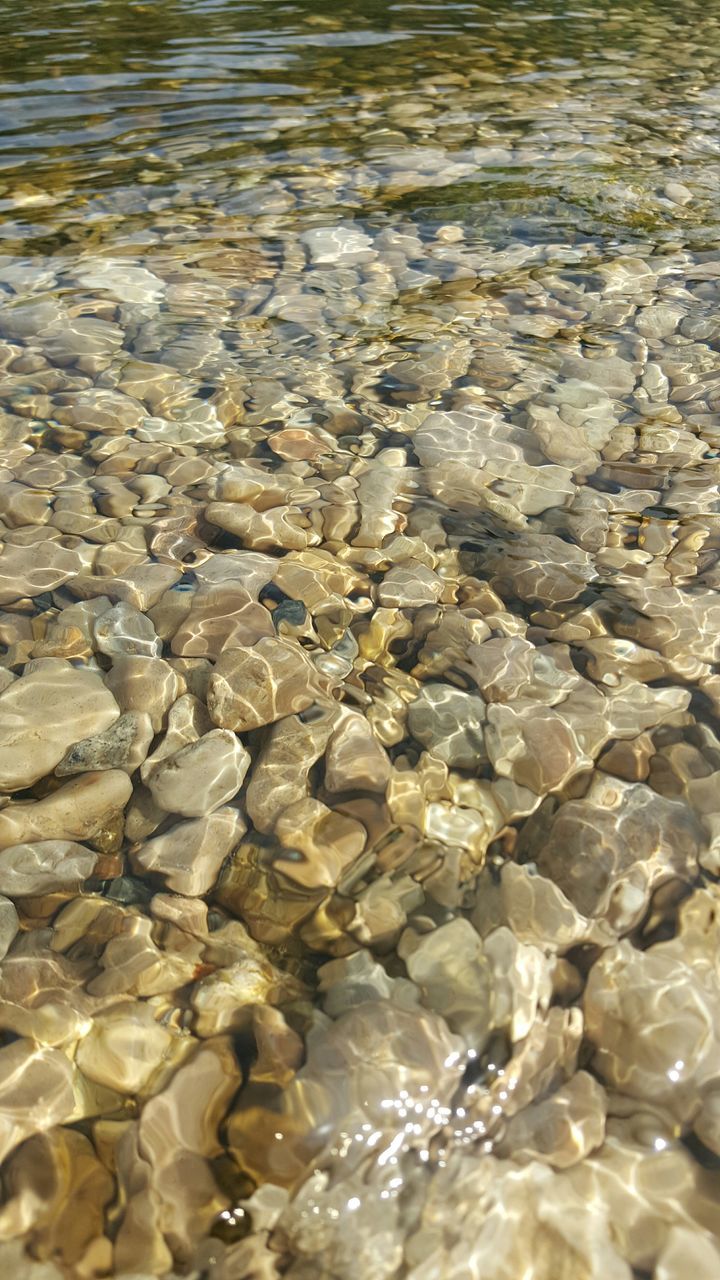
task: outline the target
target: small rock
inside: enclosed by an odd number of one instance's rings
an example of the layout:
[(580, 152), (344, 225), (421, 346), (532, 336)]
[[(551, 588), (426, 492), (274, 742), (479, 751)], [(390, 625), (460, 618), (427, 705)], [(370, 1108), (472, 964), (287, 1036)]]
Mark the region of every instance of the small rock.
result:
[(0, 896), (0, 961), (5, 957), (18, 931), (19, 923), (16, 909), (8, 897)]
[(693, 199), (693, 193), (683, 184), (672, 181), (664, 185), (663, 194), (674, 203), (683, 206), (689, 204)]
[(55, 769), (56, 776), (61, 777), (95, 770), (122, 769), (130, 775), (143, 764), (154, 735), (153, 725), (149, 715), (144, 712), (129, 712), (120, 716), (108, 730), (101, 734), (81, 740), (74, 745)]
[(479, 695), (467, 693), (447, 685), (428, 683), (417, 699), (408, 707), (408, 726), (412, 735), (427, 748), (430, 754), (452, 766), (475, 770), (487, 761), (483, 728), (486, 716), (485, 702)]
[[(19, 1039), (0, 1049), (0, 1161), (4, 1160), (10, 1152), (32, 1134), (42, 1132), (68, 1120), (75, 1110), (72, 1065), (63, 1052), (37, 1045), (30, 1039)], [(37, 1105), (38, 1099), (42, 1099), (42, 1106)]]
[(27, 842), (96, 840), (112, 828), (132, 793), (132, 784), (127, 773), (117, 770), (84, 774), (40, 800), (11, 803), (0, 811), (0, 850)]
[(154, 873), (162, 876), (169, 889), (176, 893), (192, 896), (198, 896), (209, 892), (215, 884), (222, 864), (246, 831), (246, 826), (240, 813), (235, 808), (223, 807), (201, 818), (174, 826), (161, 835), (149, 840), (131, 856), (133, 865), (139, 873)]
[(320, 227), (311, 229), (301, 234), (299, 238), (306, 249), (311, 263), (315, 265), (337, 263), (349, 265), (370, 261), (373, 241), (369, 236), (352, 226), (342, 224), (336, 227)]
[(234, 733), (224, 729), (215, 729), (171, 756), (164, 758), (148, 777), (147, 784), (154, 802), (167, 813), (177, 813), (187, 817), (201, 817), (224, 805), (236, 795), (240, 788), (250, 764), (250, 756)]
[(98, 855), (83, 845), (72, 841), (51, 838), (33, 843), (25, 843), (4, 847), (2, 855), (2, 871), (0, 876), (3, 890), (11, 897), (38, 896), (68, 889), (76, 889), (92, 874)]
[(162, 729), (168, 710), (185, 690), (185, 680), (164, 659), (137, 655), (125, 655), (115, 658), (111, 671), (106, 674), (106, 684), (113, 694), (123, 712), (142, 712), (149, 714), (155, 733)]
[(27, 672), (0, 695), (0, 790), (11, 791), (28, 787), (53, 770), (74, 742), (104, 732), (117, 719), (120, 708), (96, 671), (74, 667), (61, 659), (47, 658), (28, 665)]
[(442, 580), (431, 570), (425, 566), (412, 561), (405, 564), (396, 566), (387, 573), (377, 589), (378, 602), (385, 607), (408, 608), (420, 608), (427, 603), (435, 603), (440, 597), (444, 588)]
[(145, 1090), (155, 1074), (168, 1065), (167, 1060), (173, 1041), (178, 1042), (175, 1034), (153, 1018), (153, 1010), (148, 1003), (134, 1002), (123, 1004), (97, 1016), (89, 1030), (79, 1043), (75, 1059), (83, 1074), (89, 1079), (114, 1090), (133, 1095)]
[(352, 790), (364, 790), (384, 792), (391, 773), (391, 763), (383, 747), (374, 735), (371, 727), (363, 715), (343, 708), (339, 715), (339, 721), (330, 738), (325, 758), (325, 788), (332, 793)]
[(149, 618), (125, 602), (120, 601), (100, 616), (95, 623), (94, 636), (98, 651), (112, 657), (126, 654), (159, 657), (162, 651), (162, 645)]
[(222, 653), (208, 682), (208, 709), (214, 722), (224, 728), (242, 732), (267, 724), (310, 707), (315, 700), (328, 695), (330, 680), (316, 669), (302, 648), (285, 637), (261, 638), (252, 648), (238, 647)]
[(581, 356), (567, 356), (561, 365), (560, 372), (563, 377), (575, 379), (598, 388), (613, 397), (620, 397), (630, 394), (634, 389), (637, 377), (633, 364), (617, 356), (596, 357), (592, 358)]
[(335, 812), (316, 799), (307, 797), (292, 804), (282, 811), (275, 825), (275, 834), (288, 855), (276, 857), (273, 865), (289, 879), (307, 888), (336, 885), (345, 869), (362, 853), (367, 841), (367, 833), (360, 823), (340, 813)]

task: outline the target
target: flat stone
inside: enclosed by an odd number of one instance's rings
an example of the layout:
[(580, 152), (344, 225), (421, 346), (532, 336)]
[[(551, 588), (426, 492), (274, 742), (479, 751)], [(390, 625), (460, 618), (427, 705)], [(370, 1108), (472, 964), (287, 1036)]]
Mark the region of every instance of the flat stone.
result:
[(677, 1110), (681, 1119), (696, 1112), (702, 1083), (716, 1078), (718, 1016), (720, 1012), (720, 994), (717, 983), (704, 981), (693, 965), (676, 954), (677, 948), (656, 945), (643, 953), (625, 939), (603, 953), (590, 970), (584, 998), (587, 1037), (595, 1049), (593, 1067), (610, 1087), (634, 1098), (651, 1099), (658, 1105)]
[(261, 638), (252, 648), (238, 647), (222, 653), (208, 682), (208, 709), (214, 722), (220, 726), (242, 732), (273, 722), (288, 715), (303, 711), (319, 698), (327, 697), (331, 681), (316, 669), (302, 648), (287, 638)]
[(163, 659), (136, 655), (125, 655), (115, 658), (111, 671), (106, 674), (106, 683), (123, 712), (143, 712), (149, 715), (155, 732), (159, 732), (163, 727), (168, 710), (185, 690), (185, 682), (182, 676)]
[[(542, 796), (561, 787), (568, 779), (592, 766), (595, 754), (586, 744), (582, 721), (579, 726), (568, 716), (562, 703), (558, 708), (539, 706), (529, 698), (519, 698), (512, 702), (491, 704), (488, 709), (485, 738), (488, 755), (497, 773)], [(610, 735), (603, 716), (604, 708), (603, 699), (596, 695), (595, 717), (589, 708), (588, 721), (598, 726), (598, 746)]]
[(89, 388), (81, 392), (61, 394), (54, 399), (55, 418), (61, 423), (87, 431), (98, 432), (111, 436), (118, 435), (122, 436), (138, 427), (145, 417), (145, 410), (139, 402), (112, 390), (100, 388)]
[(440, 597), (444, 588), (443, 582), (432, 570), (421, 564), (411, 562), (393, 568), (384, 577), (377, 590), (378, 602), (385, 607), (408, 608), (419, 608), (428, 603), (435, 603)]
[(112, 357), (123, 344), (123, 332), (118, 325), (92, 317), (81, 316), (55, 321), (38, 335), (36, 341), (43, 352), (52, 363), (62, 367), (74, 365), (85, 372), (94, 374), (103, 370), (109, 365)]
[(534, 856), (539, 870), (559, 887), (575, 907), (586, 916), (606, 918), (615, 928), (626, 930), (643, 916), (651, 891), (667, 880), (678, 878), (690, 881), (697, 873), (697, 856), (705, 840), (699, 822), (687, 804), (660, 796), (643, 783), (629, 783), (599, 773), (585, 797), (560, 805)]
[(372, 238), (351, 225), (341, 225), (334, 227), (321, 227), (313, 228), (301, 234), (299, 239), (306, 248), (311, 263), (319, 265), (337, 263), (349, 265), (368, 261), (372, 255)]
[(243, 584), (220, 581), (200, 588), (193, 597), (189, 609), (171, 640), (171, 651), (178, 656), (218, 659), (224, 650), (253, 645), (260, 639), (274, 634), (271, 614), (264, 606), (253, 599)]
[(156, 805), (168, 813), (177, 813), (187, 817), (201, 817), (224, 805), (236, 795), (240, 788), (250, 764), (250, 756), (234, 733), (224, 729), (215, 729), (173, 755), (163, 759), (147, 779), (147, 784)]
[(478, 695), (467, 693), (446, 685), (430, 683), (425, 686), (417, 699), (408, 707), (408, 726), (413, 737), (424, 745), (433, 756), (452, 766), (476, 770), (487, 760), (484, 732), (486, 713), (485, 701)]
[(83, 562), (77, 551), (69, 548), (56, 541), (48, 539), (43, 543), (41, 559), (29, 547), (7, 544), (3, 547), (0, 556), (0, 607), (26, 597), (32, 598), (54, 589), (80, 573), (83, 568)]
[(77, 283), (82, 287), (94, 293), (98, 291), (107, 292), (118, 302), (129, 303), (148, 303), (161, 301), (165, 292), (166, 286), (164, 281), (145, 268), (122, 259), (96, 258), (84, 263), (77, 275)]
[(214, 886), (225, 858), (230, 854), (245, 832), (247, 826), (238, 810), (230, 807), (222, 807), (199, 819), (177, 824), (161, 835), (150, 839), (131, 855), (133, 866), (140, 873), (153, 873), (161, 876), (173, 892), (194, 897), (208, 893)]
[(512, 1119), (498, 1148), (498, 1154), (523, 1164), (538, 1160), (560, 1169), (577, 1164), (603, 1143), (605, 1134), (606, 1100), (604, 1091), (594, 1078), (586, 1072), (580, 1071), (550, 1097), (533, 1104)]
[(154, 1275), (166, 1275), (172, 1269), (172, 1258), (166, 1239), (185, 1257), (192, 1257), (200, 1240), (207, 1236), (215, 1219), (228, 1203), (213, 1177), (209, 1161), (222, 1151), (217, 1129), (241, 1083), (241, 1073), (229, 1037), (217, 1037), (199, 1046), (181, 1065), (166, 1087), (146, 1102), (139, 1119), (124, 1136), (117, 1150), (117, 1171), (127, 1208), (115, 1241), (114, 1266), (119, 1273), (151, 1270)]
[(637, 374), (632, 363), (616, 356), (599, 357), (567, 356), (560, 367), (560, 374), (566, 378), (576, 379), (581, 382), (588, 383), (612, 396), (619, 397), (631, 394), (636, 384)]
[(331, 736), (326, 753), (324, 785), (329, 792), (341, 792), (349, 790), (364, 790), (384, 792), (391, 774), (391, 763), (384, 748), (374, 735), (371, 726), (362, 714), (344, 708), (339, 712), (338, 723)]
[[(97, 1156), (93, 1143), (86, 1136), (64, 1125), (58, 1125), (46, 1132), (33, 1135), (12, 1154), (5, 1169), (9, 1193), (0, 1213), (0, 1238), (24, 1236), (30, 1229), (35, 1247), (42, 1258), (57, 1259), (63, 1268), (75, 1268), (89, 1255), (97, 1261), (109, 1257), (109, 1244), (103, 1235), (106, 1211), (115, 1194), (114, 1178)], [(23, 1276), (23, 1280), (60, 1280), (63, 1272), (50, 1261), (34, 1261), (22, 1253), (13, 1260), (9, 1245), (0, 1245), (0, 1270), (7, 1275)], [(82, 1187), (83, 1213), (76, 1213), (73, 1200)]]
[(27, 672), (0, 695), (0, 790), (11, 791), (28, 787), (54, 769), (72, 744), (106, 730), (119, 716), (120, 708), (98, 672), (77, 668), (62, 660), (48, 658), (32, 663)]
[(262, 832), (271, 832), (279, 816), (291, 805), (306, 798), (309, 790), (309, 775), (313, 766), (324, 753), (332, 728), (331, 714), (327, 713), (307, 724), (296, 715), (286, 716), (272, 727), (252, 771), (246, 794), (247, 811), (256, 829)]
[(191, 1002), (194, 1013), (194, 1028), (203, 1039), (227, 1032), (236, 1033), (245, 1031), (249, 1025), (251, 1011), (260, 1008), (271, 1012), (270, 1001), (276, 1000), (288, 983), (283, 983), (283, 976), (261, 955), (249, 954), (234, 964), (223, 967), (201, 979), (194, 988)]
[(5, 957), (18, 931), (19, 925), (17, 912), (12, 902), (8, 897), (0, 895), (0, 962)]
[(140, 769), (143, 782), (147, 782), (162, 760), (174, 755), (183, 748), (196, 741), (213, 728), (213, 723), (203, 702), (193, 694), (184, 693), (174, 702), (167, 715), (167, 730), (153, 752), (147, 758)]
[(104, 595), (114, 602), (124, 601), (145, 614), (181, 576), (181, 569), (169, 564), (145, 563), (136, 564), (124, 569), (111, 577), (98, 575), (78, 574), (70, 586), (72, 593), (78, 597), (88, 599), (94, 596)]
[(110, 657), (127, 654), (131, 654), (155, 657), (161, 656), (162, 645), (149, 618), (138, 610), (124, 601), (120, 601), (97, 618), (94, 628), (94, 638), (98, 650)]
[(78, 1066), (87, 1078), (119, 1092), (134, 1095), (146, 1089), (153, 1076), (162, 1070), (177, 1035), (154, 1019), (152, 1007), (148, 1003), (134, 1002), (123, 1004), (97, 1016), (87, 1034), (80, 1040), (75, 1057)]
[(362, 853), (367, 841), (367, 832), (360, 823), (341, 813), (335, 812), (318, 800), (308, 797), (292, 804), (282, 811), (275, 825), (275, 835), (288, 854), (274, 859), (274, 867), (292, 881), (307, 888), (335, 886), (343, 873)]
[(132, 793), (132, 784), (127, 774), (118, 770), (86, 773), (40, 800), (11, 803), (0, 811), (0, 850), (28, 842), (56, 842), (92, 840), (99, 838), (117, 819)]
[(467, 920), (457, 918), (426, 935), (418, 936), (410, 928), (402, 935), (397, 951), (404, 961), (409, 975), (423, 991), (424, 1004), (441, 1013), (450, 1028), (480, 1050), (492, 1028), (492, 977), (481, 939)]
[[(0, 1049), (0, 1160), (4, 1160), (10, 1152), (32, 1134), (44, 1131), (69, 1119), (75, 1109), (72, 1066), (66, 1055), (54, 1049), (38, 1046), (30, 1039), (19, 1039)], [(38, 1098), (42, 1098), (42, 1106), (37, 1106)]]

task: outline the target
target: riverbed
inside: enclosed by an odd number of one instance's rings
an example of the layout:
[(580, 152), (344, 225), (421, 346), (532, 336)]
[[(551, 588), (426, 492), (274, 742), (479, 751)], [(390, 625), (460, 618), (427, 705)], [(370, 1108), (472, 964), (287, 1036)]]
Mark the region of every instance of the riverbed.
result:
[(720, 148), (719, 4), (416, 3), (194, 0), (35, 0), (0, 11), (0, 1271), (19, 1280), (151, 1280), (717, 1280), (720, 1271)]

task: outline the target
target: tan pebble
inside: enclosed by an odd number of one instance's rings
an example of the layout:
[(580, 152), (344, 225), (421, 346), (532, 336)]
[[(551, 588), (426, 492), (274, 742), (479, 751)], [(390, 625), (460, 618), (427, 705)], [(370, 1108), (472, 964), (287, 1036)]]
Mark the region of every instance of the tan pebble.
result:
[(64, 546), (60, 542), (47, 540), (44, 544), (41, 559), (28, 547), (6, 543), (0, 554), (0, 606), (11, 603), (26, 597), (34, 597), (59, 586), (80, 573), (83, 567), (82, 557), (77, 549)]
[(30, 663), (26, 673), (0, 695), (0, 790), (9, 791), (27, 787), (54, 769), (74, 742), (104, 731), (118, 718), (120, 709), (111, 692), (105, 686), (98, 672), (73, 667), (59, 659), (49, 658)]
[(123, 1093), (136, 1094), (143, 1091), (157, 1072), (163, 1067), (174, 1040), (172, 1032), (155, 1020), (151, 1007), (146, 1003), (134, 1002), (124, 1004), (97, 1016), (88, 1032), (79, 1043), (75, 1059), (83, 1074), (89, 1079)]
[(10, 483), (0, 483), (0, 509), (3, 521), (12, 528), (31, 524), (42, 525), (47, 523), (51, 514), (52, 492), (28, 487), (26, 484)]
[(680, 205), (688, 205), (693, 199), (693, 193), (683, 184), (672, 181), (665, 184), (663, 191), (664, 195), (674, 203)]
[(442, 594), (444, 583), (432, 570), (423, 565), (411, 561), (404, 565), (397, 566), (389, 571), (377, 588), (377, 596), (380, 605), (384, 607), (407, 608), (419, 608), (428, 603), (436, 602)]
[(247, 812), (258, 831), (265, 832), (272, 831), (278, 816), (293, 803), (308, 795), (310, 770), (325, 750), (332, 727), (332, 715), (326, 714), (305, 724), (298, 716), (286, 716), (273, 727), (253, 768), (246, 796)]
[(215, 724), (241, 732), (255, 728), (308, 708), (317, 699), (328, 695), (330, 683), (327, 677), (319, 673), (300, 646), (287, 638), (262, 638), (251, 648), (234, 648), (221, 654), (208, 684), (208, 709)]
[(307, 519), (300, 510), (287, 506), (279, 506), (263, 512), (256, 512), (250, 505), (215, 502), (208, 505), (205, 512), (206, 519), (239, 539), (249, 550), (266, 551), (282, 548), (289, 550), (303, 550), (310, 545), (320, 541), (320, 534), (312, 530)]
[(162, 658), (130, 655), (117, 657), (106, 677), (106, 684), (113, 694), (123, 712), (134, 711), (148, 712), (156, 733), (162, 729), (169, 708), (185, 690), (185, 683), (181, 675), (177, 672)]
[(215, 729), (162, 761), (147, 778), (147, 784), (156, 805), (170, 813), (191, 817), (203, 816), (225, 804), (236, 795), (240, 788), (250, 763), (250, 756), (234, 733), (228, 730)]
[(334, 450), (335, 443), (331, 436), (328, 441), (321, 439), (311, 432), (303, 429), (286, 429), (268, 437), (268, 445), (277, 455), (285, 459), (291, 459), (314, 460)]
[(360, 823), (340, 813), (334, 812), (318, 800), (308, 797), (294, 803), (282, 812), (275, 825), (275, 833), (282, 846), (289, 851), (289, 855), (274, 859), (274, 867), (294, 882), (308, 888), (335, 886), (346, 868), (353, 863), (364, 850), (368, 834)]
[(229, 1037), (218, 1037), (202, 1045), (181, 1065), (165, 1089), (145, 1104), (134, 1133), (129, 1132), (118, 1148), (118, 1172), (128, 1206), (115, 1241), (114, 1265), (118, 1272), (145, 1270), (160, 1276), (172, 1269), (172, 1255), (164, 1242), (166, 1237), (181, 1256), (192, 1257), (200, 1240), (207, 1236), (218, 1214), (227, 1206), (227, 1200), (219, 1191), (208, 1161), (221, 1151), (218, 1128), (241, 1083), (241, 1073)]
[(100, 616), (95, 623), (94, 634), (97, 649), (108, 656), (113, 657), (125, 654), (132, 654), (156, 657), (161, 655), (162, 645), (149, 618), (125, 601), (120, 601)]
[(171, 641), (172, 653), (184, 657), (200, 657), (216, 660), (224, 650), (253, 644), (264, 636), (274, 636), (274, 629), (270, 613), (262, 604), (254, 601), (241, 584), (219, 583), (199, 589), (191, 599), (190, 608), (180, 623)]
[(325, 764), (325, 786), (328, 791), (365, 790), (384, 792), (391, 774), (391, 763), (383, 747), (375, 737), (369, 724), (362, 714), (343, 708), (339, 714), (337, 726), (333, 731), (327, 748)]
[(12, 897), (38, 896), (66, 889), (77, 889), (93, 872), (98, 857), (97, 853), (78, 843), (66, 840), (49, 838), (35, 842), (12, 845), (4, 849), (2, 863), (2, 881), (5, 892)]
[(302, 483), (297, 477), (279, 472), (264, 471), (252, 466), (230, 465), (220, 473), (215, 481), (213, 496), (221, 503), (243, 503), (260, 512), (287, 503), (294, 490), (302, 489)]
[[(117, 573), (112, 569), (109, 576), (91, 576), (79, 573), (70, 586), (71, 593), (83, 599), (105, 594), (112, 602), (124, 601), (142, 613), (146, 613), (181, 576), (181, 569), (167, 564), (135, 563)], [(0, 558), (0, 570), (3, 563)]]
[(282, 988), (272, 967), (268, 961), (254, 956), (246, 956), (236, 964), (222, 968), (200, 980), (194, 988), (191, 998), (191, 1004), (195, 1013), (194, 1026), (198, 1035), (205, 1038), (228, 1032), (240, 1032), (248, 1026), (250, 1010), (257, 1006), (264, 1007)]
[[(42, 1256), (54, 1258), (65, 1267), (74, 1267), (87, 1262), (87, 1250), (101, 1243), (106, 1209), (115, 1194), (114, 1179), (98, 1158), (92, 1144), (86, 1136), (64, 1125), (57, 1125), (47, 1132), (34, 1135), (14, 1153), (6, 1169), (11, 1194), (0, 1212), (0, 1237), (22, 1235), (32, 1223), (33, 1238)], [(37, 1280), (52, 1280), (60, 1271), (49, 1272), (47, 1264), (38, 1262)], [(82, 1188), (83, 1212), (79, 1215), (74, 1209), (74, 1198)], [(27, 1277), (35, 1279), (35, 1266), (28, 1262)], [(19, 1262), (17, 1268), (5, 1273), (17, 1275), (26, 1267)]]
[[(0, 1049), (0, 1160), (4, 1160), (11, 1151), (34, 1133), (42, 1132), (69, 1119), (75, 1110), (72, 1065), (64, 1054), (51, 1048), (40, 1047), (29, 1039), (20, 1039)], [(37, 1106), (37, 1099), (42, 1097), (42, 1107)]]
[(116, 770), (84, 774), (41, 800), (11, 803), (0, 812), (0, 849), (27, 841), (64, 840), (93, 841), (107, 828), (108, 824), (126, 804), (132, 792), (132, 785), (126, 773)]
[(184, 693), (174, 702), (168, 713), (166, 732), (152, 754), (148, 756), (141, 769), (141, 775), (143, 782), (147, 781), (162, 760), (173, 755), (184, 747), (197, 740), (213, 728), (213, 723), (203, 702), (192, 694)]
[(167, 818), (167, 813), (155, 803), (149, 790), (144, 785), (136, 785), (132, 797), (125, 814), (124, 833), (126, 840), (133, 844), (146, 839), (154, 833), (157, 829)]
[(149, 840), (131, 855), (133, 865), (139, 873), (153, 873), (162, 876), (169, 889), (177, 893), (192, 896), (208, 893), (214, 885), (223, 862), (244, 834), (246, 826), (238, 809), (223, 807), (204, 817), (174, 826), (161, 835)]

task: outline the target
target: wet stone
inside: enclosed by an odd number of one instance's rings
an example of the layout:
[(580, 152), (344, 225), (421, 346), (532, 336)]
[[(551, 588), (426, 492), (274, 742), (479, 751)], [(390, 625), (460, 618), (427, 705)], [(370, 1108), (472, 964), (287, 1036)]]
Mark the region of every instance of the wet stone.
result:
[(18, 916), (15, 907), (8, 897), (2, 896), (0, 900), (0, 961), (7, 953), (17, 933), (19, 926)]
[(308, 709), (317, 698), (327, 694), (330, 682), (312, 664), (304, 651), (283, 638), (260, 638), (252, 648), (236, 647), (221, 655), (210, 677), (208, 688), (208, 708), (213, 721), (224, 728), (242, 732), (273, 722), (285, 716)]
[(169, 889), (179, 893), (196, 896), (209, 892), (215, 883), (223, 863), (244, 834), (245, 826), (241, 814), (235, 808), (221, 807), (206, 816), (171, 827), (168, 831), (145, 842), (132, 857), (139, 873), (152, 873), (162, 876)]
[(228, 730), (214, 729), (175, 753), (162, 759), (147, 777), (147, 784), (156, 805), (167, 813), (180, 814), (187, 817), (199, 817), (210, 813), (232, 799), (239, 791), (250, 763), (250, 756), (234, 733)]
[(99, 651), (111, 657), (123, 654), (133, 654), (156, 657), (161, 655), (162, 646), (149, 619), (131, 606), (121, 601), (102, 615), (95, 624), (94, 631), (95, 642)]
[(44, 659), (31, 664), (24, 675), (0, 695), (0, 789), (7, 791), (22, 789), (51, 771), (62, 759), (71, 744), (105, 730), (118, 718), (119, 707), (97, 672), (75, 668), (62, 660)]
[(602, 915), (614, 926), (625, 931), (643, 915), (651, 890), (670, 878), (690, 879), (694, 875), (702, 834), (691, 810), (683, 802), (664, 799), (642, 783), (633, 784), (599, 775), (583, 800), (570, 800), (558, 808), (537, 858), (538, 869), (557, 884), (581, 913), (591, 916)]
[(44, 842), (102, 841), (103, 833), (110, 833), (132, 793), (132, 784), (124, 770), (85, 773), (65, 784), (42, 799), (12, 802), (0, 811), (0, 848), (5, 849), (26, 842)]
[(58, 777), (105, 769), (122, 769), (131, 774), (143, 764), (154, 735), (151, 719), (145, 712), (129, 712), (120, 716), (105, 733), (79, 741), (70, 750), (56, 767), (55, 772)]
[(408, 707), (408, 726), (414, 738), (425, 746), (431, 754), (448, 765), (475, 771), (487, 760), (485, 744), (484, 727), (486, 716), (486, 706), (482, 698), (444, 685), (428, 684), (417, 699)]
[(27, 845), (6, 845), (3, 854), (3, 873), (1, 877), (4, 892), (10, 897), (37, 897), (45, 893), (76, 887), (93, 874), (97, 858), (95, 851), (73, 841), (63, 840), (39, 840)]

